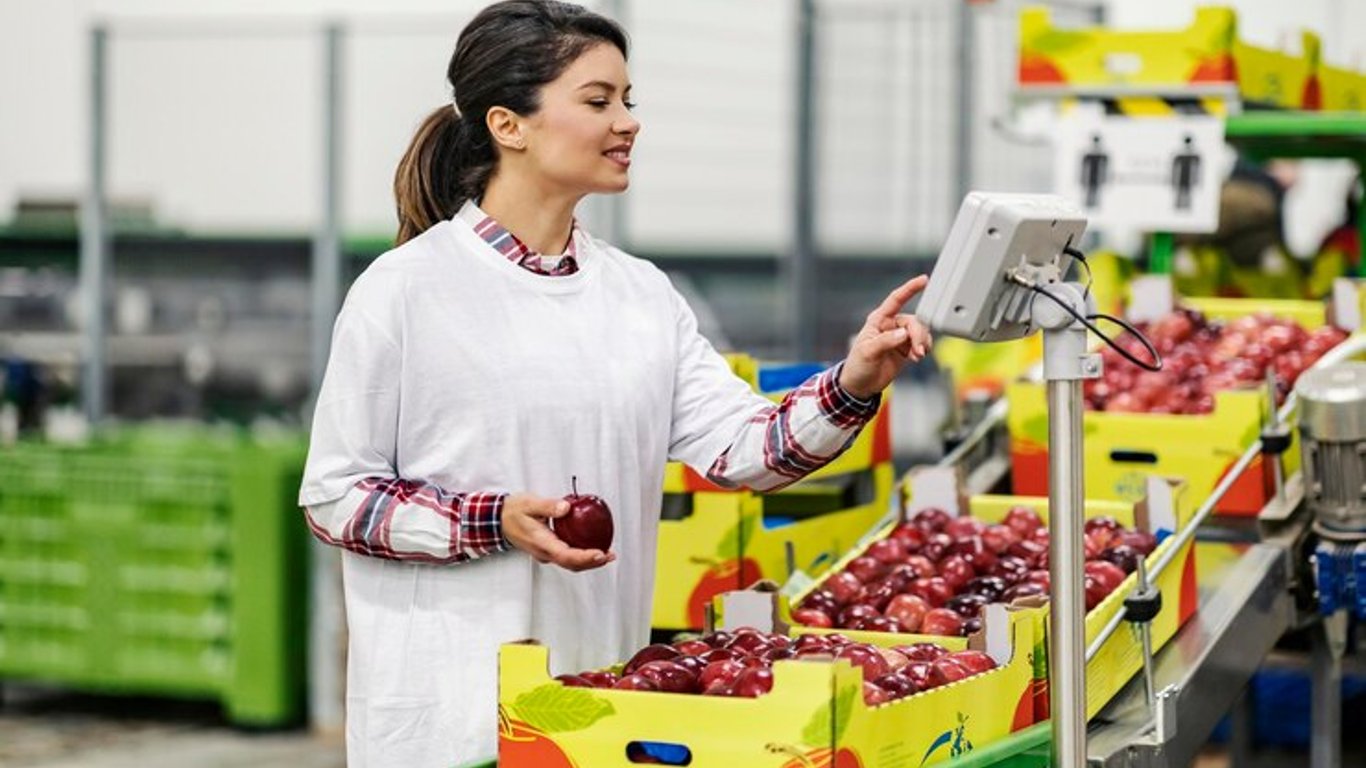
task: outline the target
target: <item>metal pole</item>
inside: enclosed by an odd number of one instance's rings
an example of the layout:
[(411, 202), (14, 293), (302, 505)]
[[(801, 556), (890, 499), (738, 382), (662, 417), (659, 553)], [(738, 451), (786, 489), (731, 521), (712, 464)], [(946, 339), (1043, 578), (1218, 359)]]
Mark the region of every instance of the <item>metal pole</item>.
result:
[[(341, 262), (339, 197), (341, 188), (341, 113), (343, 28), (334, 22), (324, 28), (321, 212), (319, 227), (312, 253), (312, 322), (311, 367), (314, 398), (320, 387), (328, 358), (332, 325), (340, 302)], [(312, 725), (316, 730), (338, 732), (344, 727), (342, 664), (343, 660), (344, 617), (338, 551), (314, 539), (311, 543), (311, 605), (309, 631), (309, 711)]]
[(815, 358), (815, 331), (818, 321), (813, 293), (815, 260), (815, 153), (814, 146), (816, 87), (814, 74), (816, 6), (815, 0), (798, 0), (797, 32), (795, 157), (792, 255), (788, 267), (789, 272), (794, 354), (796, 360), (810, 360)]
[(1347, 631), (1347, 611), (1340, 611), (1324, 618), (1319, 626), (1314, 628), (1311, 662), (1311, 731), (1310, 762), (1311, 768), (1336, 768), (1342, 765), (1342, 657), (1345, 651)]
[(107, 51), (108, 29), (95, 25), (90, 31), (89, 110), (89, 176), (85, 202), (81, 214), (80, 245), (80, 297), (84, 310), (84, 363), (81, 374), (81, 391), (84, 415), (92, 427), (104, 418), (106, 407), (105, 303), (109, 261), (109, 237), (106, 203), (107, 73)]
[[(608, 219), (605, 234), (612, 244), (626, 251), (632, 250), (631, 238), (627, 220), (629, 213), (629, 202), (628, 191), (607, 196), (606, 213)], [(603, 10), (609, 17), (614, 19), (624, 28), (629, 29), (629, 0), (604, 0)]]
[(975, 60), (974, 5), (968, 2), (958, 2), (957, 7), (957, 108), (955, 114), (955, 160), (957, 169), (954, 200), (962, 200), (971, 189), (973, 181), (972, 166), (973, 161), (974, 97)]
[(1050, 380), (1046, 383), (1049, 412), (1049, 523), (1052, 540), (1050, 551), (1050, 643), (1049, 647), (1050, 695), (1054, 765), (1074, 768), (1085, 764), (1086, 707), (1083, 567), (1083, 485), (1081, 380)]

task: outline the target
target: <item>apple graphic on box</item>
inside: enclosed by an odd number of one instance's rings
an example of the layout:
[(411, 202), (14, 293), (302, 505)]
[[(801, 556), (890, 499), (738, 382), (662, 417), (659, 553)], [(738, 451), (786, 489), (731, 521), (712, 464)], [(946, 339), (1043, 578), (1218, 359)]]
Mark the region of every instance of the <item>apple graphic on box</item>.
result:
[(558, 537), (572, 547), (579, 549), (596, 549), (607, 553), (613, 540), (614, 528), (610, 509), (602, 498), (589, 494), (580, 495), (577, 491), (577, 476), (571, 479), (572, 493), (564, 498), (569, 504), (569, 512), (553, 521), (553, 530)]

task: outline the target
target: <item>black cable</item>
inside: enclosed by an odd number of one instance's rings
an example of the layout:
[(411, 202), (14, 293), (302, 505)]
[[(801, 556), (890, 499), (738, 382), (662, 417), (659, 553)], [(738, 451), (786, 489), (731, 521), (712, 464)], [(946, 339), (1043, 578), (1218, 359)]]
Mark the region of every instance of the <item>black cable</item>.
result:
[(1088, 261), (1084, 253), (1079, 250), (1069, 245), (1064, 247), (1063, 252), (1078, 261), (1086, 271), (1087, 279), (1083, 292), (1083, 299), (1089, 297), (1094, 279), (1093, 274)]
[[(1027, 285), (1031, 290), (1050, 298), (1081, 324), (1093, 333), (1124, 358), (1142, 369), (1153, 372), (1162, 371), (1162, 358), (1150, 341), (1135, 328), (1124, 320), (1102, 313), (1088, 316), (1084, 316), (1075, 310), (1070, 304), (1038, 285)], [(1108, 320), (1120, 326), (1135, 336), (1148, 352), (1154, 362), (1150, 363), (1140, 360), (1110, 337), (1104, 333), (1091, 321), (1098, 319)]]

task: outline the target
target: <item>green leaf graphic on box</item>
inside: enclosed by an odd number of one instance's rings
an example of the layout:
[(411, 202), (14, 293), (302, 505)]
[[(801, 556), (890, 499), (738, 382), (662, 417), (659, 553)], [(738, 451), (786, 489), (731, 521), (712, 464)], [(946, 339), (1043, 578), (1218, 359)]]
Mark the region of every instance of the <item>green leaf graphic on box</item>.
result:
[(847, 727), (851, 716), (857, 690), (851, 686), (846, 686), (837, 693), (832, 729), (832, 710), (830, 706), (826, 705), (817, 710), (803, 730), (802, 735), (803, 743), (817, 747), (832, 744), (832, 730), (834, 743), (838, 743)]
[(719, 542), (716, 551), (716, 558), (719, 563), (738, 558), (743, 555), (746, 545), (753, 540), (759, 521), (759, 516), (749, 516), (744, 518), (735, 526), (729, 529)]
[(613, 705), (582, 688), (570, 687), (555, 683), (540, 686), (517, 697), (513, 704), (513, 708), (523, 721), (534, 728), (546, 733), (577, 731), (587, 728), (599, 720), (615, 713)]

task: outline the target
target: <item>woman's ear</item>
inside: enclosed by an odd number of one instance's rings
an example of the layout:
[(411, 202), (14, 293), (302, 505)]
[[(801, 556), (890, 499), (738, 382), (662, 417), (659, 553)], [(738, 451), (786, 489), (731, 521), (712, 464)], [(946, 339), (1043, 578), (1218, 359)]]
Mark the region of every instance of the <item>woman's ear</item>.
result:
[(494, 143), (502, 149), (507, 150), (525, 150), (526, 144), (521, 116), (506, 107), (491, 107), (486, 114), (486, 124)]

